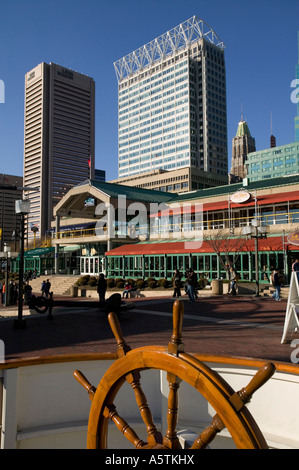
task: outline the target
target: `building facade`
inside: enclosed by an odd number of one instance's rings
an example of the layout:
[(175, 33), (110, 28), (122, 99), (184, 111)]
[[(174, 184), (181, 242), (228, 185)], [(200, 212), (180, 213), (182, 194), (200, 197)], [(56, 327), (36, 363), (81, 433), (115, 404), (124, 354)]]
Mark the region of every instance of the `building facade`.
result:
[(201, 189), (228, 184), (227, 183), (227, 178), (216, 173), (205, 172), (205, 171), (190, 167), (184, 167), (173, 171), (160, 169), (152, 171), (117, 179), (110, 182), (112, 183), (123, 184), (136, 187), (152, 189), (165, 192), (174, 192), (178, 193), (192, 191), (197, 189)]
[[(228, 263), (234, 262), (242, 281), (255, 281), (255, 239), (247, 239), (242, 230), (257, 220), (261, 226), (266, 228), (267, 238), (258, 239), (258, 270), (260, 282), (269, 283), (272, 270), (277, 267), (289, 278), (293, 260), (299, 256), (299, 183), (296, 175), (250, 182), (246, 181), (230, 185), (204, 189), (184, 194), (167, 193), (115, 184), (92, 181), (83, 183), (71, 189), (54, 209), (56, 221), (53, 225), (52, 246), (37, 253), (28, 251), (25, 258), (25, 270), (35, 269), (42, 274), (46, 271), (55, 273), (72, 272), (96, 276), (103, 270), (108, 277), (171, 279), (175, 267), (179, 267), (182, 272), (191, 267), (196, 271), (197, 275), (210, 280), (227, 276), (221, 259)], [(138, 217), (143, 207), (144, 218)], [(105, 216), (105, 206), (109, 210)]]
[(248, 154), (246, 162), (247, 171), (247, 175), (250, 181), (256, 181), (264, 179), (291, 175), (299, 173), (299, 141), (285, 145), (262, 150)]
[[(260, 226), (266, 229), (267, 237), (258, 240), (257, 251), (259, 282), (269, 284), (272, 271), (277, 267), (285, 276), (286, 284), (290, 277), (292, 264), (299, 255), (299, 184), (297, 176), (290, 176), (249, 183), (246, 179), (241, 183), (202, 190), (189, 194), (178, 195), (169, 200), (169, 207), (175, 206), (171, 212), (161, 211), (150, 216), (153, 220), (148, 240), (132, 244), (120, 246), (106, 252), (107, 276), (116, 278), (125, 276), (129, 278), (150, 277), (171, 279), (176, 266), (184, 274), (187, 269), (193, 268), (198, 276), (209, 280), (223, 278), (227, 276), (224, 264), (233, 264), (242, 281), (255, 281), (256, 271), (255, 242), (253, 238), (247, 239), (242, 230), (257, 221)], [(202, 216), (198, 218), (198, 210), (202, 211)]]
[(97, 181), (102, 181), (102, 182), (106, 181), (106, 171), (104, 170), (95, 169), (95, 174), (94, 179)]
[[(15, 201), (22, 198), (23, 178), (18, 176), (1, 174), (0, 177), (0, 184), (2, 188), (0, 191), (0, 225), (1, 247), (0, 251), (3, 251), (4, 243), (6, 243), (13, 248), (13, 244), (12, 235), (14, 231), (18, 232), (19, 230), (20, 217), (16, 215), (15, 208)], [(19, 189), (10, 190), (8, 189), (3, 189), (3, 186), (14, 186)]]
[(194, 17), (121, 59), (114, 64), (118, 81), (118, 96), (119, 146), (118, 150), (119, 170), (119, 179), (157, 170), (177, 170), (184, 167), (195, 168), (202, 171), (216, 174), (223, 179), (223, 183), (227, 183), (227, 131), (226, 108), (226, 86), (224, 45), (215, 32), (200, 19)]
[(25, 122), (24, 145), (24, 186), (36, 187), (40, 190), (34, 193), (30, 191), (31, 209), (27, 222), (29, 239), (34, 236), (30, 231), (30, 227), (35, 224), (38, 228), (37, 236), (44, 236), (51, 226), (51, 221), (53, 217), (53, 208), (67, 191), (74, 185), (89, 177), (94, 177), (95, 131), (95, 84), (92, 78), (52, 63), (41, 63), (25, 75)]
[[(299, 96), (298, 92), (299, 88), (299, 58), (295, 68), (296, 78), (291, 85), (296, 87), (291, 95), (291, 99), (297, 106), (297, 115), (294, 120), (295, 130), (295, 141), (286, 145), (276, 146), (276, 140), (273, 135), (271, 135), (270, 142), (270, 148), (254, 152), (248, 154), (246, 162), (247, 174), (251, 182), (264, 179), (299, 174)], [(298, 55), (299, 53), (299, 31), (298, 33)]]
[(256, 151), (255, 143), (255, 139), (251, 136), (247, 122), (243, 120), (241, 120), (238, 125), (238, 127), (236, 135), (233, 139), (232, 146), (232, 161), (230, 175), (243, 179), (247, 174), (245, 162), (248, 154)]

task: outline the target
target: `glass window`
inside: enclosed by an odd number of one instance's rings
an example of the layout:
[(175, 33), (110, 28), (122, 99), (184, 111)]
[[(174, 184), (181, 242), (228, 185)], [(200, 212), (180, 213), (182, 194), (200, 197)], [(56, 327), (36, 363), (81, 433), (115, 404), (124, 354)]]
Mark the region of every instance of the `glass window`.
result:
[(261, 221), (262, 225), (273, 225), (274, 223), (275, 218), (274, 217), (274, 212), (272, 207), (267, 207), (269, 208), (265, 208), (261, 209), (262, 217), (261, 216)]
[(275, 207), (275, 223), (278, 224), (284, 224), (288, 222), (288, 213), (287, 206), (277, 206), (279, 207)]

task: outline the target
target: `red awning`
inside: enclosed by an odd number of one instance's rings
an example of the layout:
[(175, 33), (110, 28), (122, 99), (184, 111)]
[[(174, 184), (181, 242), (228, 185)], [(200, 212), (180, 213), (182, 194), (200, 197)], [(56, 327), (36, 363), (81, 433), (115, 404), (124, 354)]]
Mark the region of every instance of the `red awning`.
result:
[[(172, 254), (204, 253), (211, 253), (215, 252), (208, 242), (204, 241), (202, 242), (190, 239), (190, 241), (184, 241), (152, 243), (143, 243), (128, 245), (124, 245), (105, 253), (108, 256), (126, 256), (149, 255)], [(282, 241), (282, 237), (269, 237), (266, 239), (260, 239), (258, 245), (259, 251), (283, 251)], [(255, 249), (254, 244), (254, 238), (246, 241), (240, 252), (254, 252)], [(298, 247), (289, 244), (285, 247), (289, 250), (298, 250)], [(223, 249), (219, 251), (224, 252), (224, 241), (223, 243)], [(233, 250), (234, 242), (232, 242), (232, 252)]]
[[(293, 192), (281, 193), (261, 196), (257, 198), (257, 205), (265, 205), (273, 203), (277, 203), (290, 201), (299, 201), (299, 191), (295, 191)], [(163, 210), (156, 213), (150, 215), (150, 217), (158, 217), (170, 215), (177, 215), (182, 213), (186, 214), (195, 212), (199, 209), (197, 205), (201, 203), (199, 199), (197, 202), (188, 201), (180, 207), (176, 207), (176, 203), (173, 205), (175, 209), (171, 209), (171, 203), (169, 210)], [(203, 203), (203, 208), (201, 209), (205, 212), (208, 211), (217, 210), (219, 211), (224, 210), (228, 210), (228, 199), (223, 201), (208, 203)], [(240, 209), (253, 206), (255, 205), (255, 201), (252, 197), (250, 200), (244, 203), (231, 203), (230, 206), (232, 208), (240, 208)]]

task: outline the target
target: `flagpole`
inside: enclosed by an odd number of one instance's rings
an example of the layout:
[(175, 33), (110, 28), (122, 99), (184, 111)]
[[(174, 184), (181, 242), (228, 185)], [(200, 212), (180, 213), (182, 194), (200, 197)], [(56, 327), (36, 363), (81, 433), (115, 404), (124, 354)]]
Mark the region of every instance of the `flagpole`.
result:
[(91, 182), (91, 156), (90, 154), (88, 159), (89, 171), (89, 179)]

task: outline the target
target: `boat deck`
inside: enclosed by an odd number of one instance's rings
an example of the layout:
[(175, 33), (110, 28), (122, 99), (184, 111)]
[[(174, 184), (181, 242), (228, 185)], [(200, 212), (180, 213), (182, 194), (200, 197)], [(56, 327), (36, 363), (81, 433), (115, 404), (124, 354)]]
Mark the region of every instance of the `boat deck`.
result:
[[(293, 350), (290, 344), (281, 344), (287, 300), (276, 302), (272, 298), (247, 296), (224, 296), (201, 297), (192, 305), (187, 298), (183, 297), (184, 307), (183, 339), (185, 346), (185, 351), (189, 353), (203, 353), (215, 355), (229, 355), (270, 360), (291, 363), (291, 354)], [(19, 330), (13, 328), (13, 316), (8, 318), (9, 312), (16, 314), (16, 307), (0, 308), (0, 339), (4, 342), (6, 361), (54, 355), (112, 352), (116, 352), (116, 343), (107, 321), (105, 314), (99, 311), (94, 301), (62, 297), (53, 299), (59, 302), (59, 306), (53, 308), (53, 320), (49, 321), (46, 314), (38, 314), (27, 316), (27, 328)], [(149, 345), (168, 345), (172, 331), (172, 306), (174, 299), (167, 297), (161, 298), (134, 299), (135, 309), (122, 314), (120, 321), (123, 334), (128, 344), (133, 348)], [(297, 333), (293, 338), (299, 338)]]

